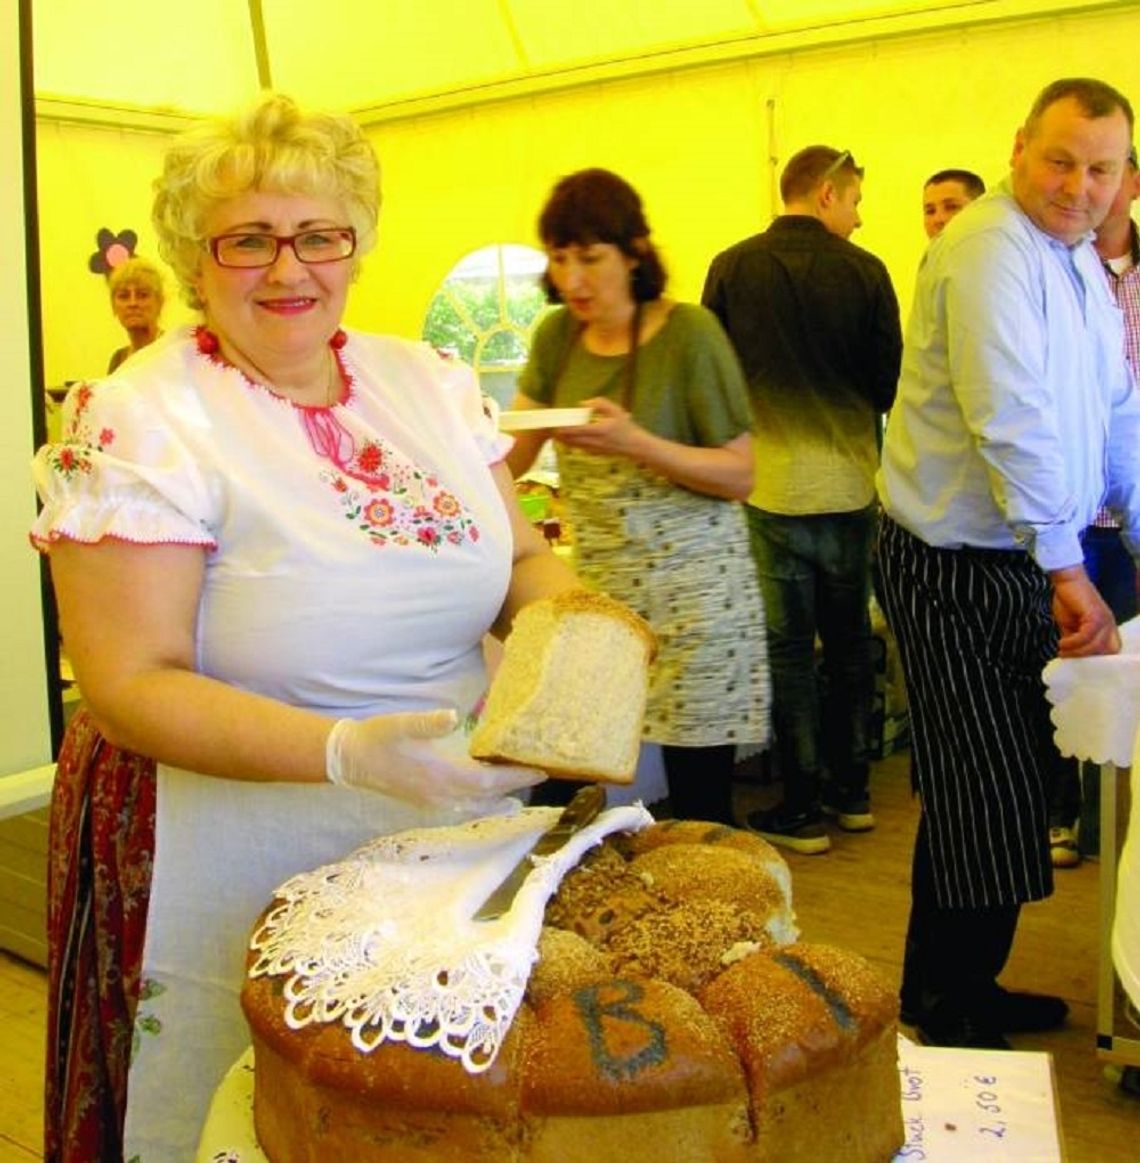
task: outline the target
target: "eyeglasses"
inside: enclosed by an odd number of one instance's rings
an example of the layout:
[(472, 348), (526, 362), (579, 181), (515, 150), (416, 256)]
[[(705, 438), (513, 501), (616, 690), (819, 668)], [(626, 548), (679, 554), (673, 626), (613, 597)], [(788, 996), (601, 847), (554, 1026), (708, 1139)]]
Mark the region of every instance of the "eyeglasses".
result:
[(277, 259), (282, 245), (288, 245), (298, 260), (308, 265), (336, 262), (351, 257), (356, 250), (356, 234), (352, 227), (303, 231), (289, 236), (278, 236), (266, 233), (236, 233), (220, 235), (206, 240), (206, 244), (217, 265), (226, 268), (262, 268), (271, 266)]
[(843, 150), (824, 171), (820, 179), (821, 183), (834, 175), (848, 163), (851, 163), (854, 167), (854, 160), (849, 150)]

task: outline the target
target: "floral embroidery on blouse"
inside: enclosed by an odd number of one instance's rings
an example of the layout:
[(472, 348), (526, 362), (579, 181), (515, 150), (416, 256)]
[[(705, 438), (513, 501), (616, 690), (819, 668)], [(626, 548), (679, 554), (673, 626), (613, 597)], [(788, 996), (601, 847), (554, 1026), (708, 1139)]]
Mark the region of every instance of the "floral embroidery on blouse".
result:
[(397, 456), (380, 441), (368, 440), (350, 462), (343, 465), (344, 472), (323, 471), (320, 476), (337, 493), (346, 518), (355, 523), (378, 547), (390, 543), (403, 546), (421, 545), (436, 553), (445, 544), (460, 545), (464, 540), (478, 541), (480, 534), (472, 516), (434, 474), (426, 472)]
[(74, 441), (50, 446), (47, 455), (48, 462), (55, 473), (64, 479), (70, 481), (83, 474), (89, 474), (92, 470), (91, 449), (87, 446)]
[(165, 986), (152, 979), (144, 977), (140, 979), (139, 1004), (132, 1036), (131, 1061), (138, 1056), (142, 1035), (157, 1036), (162, 1032), (162, 1021), (152, 1013), (143, 1009), (144, 1004), (165, 992)]
[(48, 463), (57, 475), (68, 481), (92, 472), (93, 464), (92, 453), (105, 451), (115, 440), (115, 430), (106, 426), (96, 431), (91, 428), (88, 414), (93, 394), (91, 384), (81, 382), (73, 389), (75, 404), (64, 441), (49, 446)]
[[(339, 418), (338, 409), (353, 398), (355, 379), (347, 364), (341, 344), (330, 344), (346, 397), (340, 405), (324, 406), (292, 405), (315, 455), (333, 466), (320, 472), (319, 479), (329, 484), (338, 497), (346, 518), (355, 523), (376, 545), (423, 546), (436, 554), (444, 544), (461, 545), (465, 539), (476, 543), (481, 536), (471, 513), (441, 484), (435, 475), (420, 469), (379, 439), (365, 439), (361, 446)], [(235, 371), (250, 388), (267, 391), (223, 358), (220, 353), (199, 343), (199, 352), (213, 364)]]

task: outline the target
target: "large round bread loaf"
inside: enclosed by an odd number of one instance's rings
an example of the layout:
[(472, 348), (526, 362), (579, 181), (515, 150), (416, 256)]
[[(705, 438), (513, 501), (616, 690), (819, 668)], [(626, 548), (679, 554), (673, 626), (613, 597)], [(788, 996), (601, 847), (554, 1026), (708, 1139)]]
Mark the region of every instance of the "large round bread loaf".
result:
[(272, 1163), (305, 1163), (341, 1159), (364, 1163), (631, 1163), (817, 1162), (886, 1163), (903, 1142), (895, 1042), (897, 1007), (893, 993), (859, 956), (826, 946), (786, 943), (795, 932), (783, 860), (760, 838), (707, 824), (683, 823), (606, 841), (565, 878), (551, 902), (525, 1000), (492, 1068), (476, 1076), (442, 1053), (387, 1043), (361, 1054), (340, 1024), (288, 1028), (280, 978), (247, 979), (242, 998), (255, 1048), (255, 1121), (260, 1142)]

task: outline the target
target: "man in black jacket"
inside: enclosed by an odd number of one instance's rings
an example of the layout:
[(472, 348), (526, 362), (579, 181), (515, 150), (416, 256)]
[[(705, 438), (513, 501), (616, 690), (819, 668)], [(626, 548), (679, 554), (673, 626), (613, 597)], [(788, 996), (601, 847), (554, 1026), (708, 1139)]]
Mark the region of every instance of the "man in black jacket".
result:
[[(756, 485), (747, 509), (767, 618), (777, 759), (784, 783), (784, 802), (772, 811), (750, 813), (748, 825), (772, 842), (803, 853), (823, 853), (831, 846), (821, 815), (832, 815), (846, 831), (866, 831), (874, 826), (868, 794), (868, 755), (873, 676), (868, 609), (871, 555), (877, 517), (874, 485), (882, 413), (894, 402), (902, 345), (897, 299), (883, 262), (846, 240), (858, 225), (863, 172), (849, 152), (813, 145), (792, 156), (780, 179), (785, 212), (766, 230), (728, 249), (713, 259), (702, 300), (719, 317), (735, 347), (751, 389), (755, 415)], [(822, 644), (824, 700), (821, 707), (813, 654), (817, 632)]]

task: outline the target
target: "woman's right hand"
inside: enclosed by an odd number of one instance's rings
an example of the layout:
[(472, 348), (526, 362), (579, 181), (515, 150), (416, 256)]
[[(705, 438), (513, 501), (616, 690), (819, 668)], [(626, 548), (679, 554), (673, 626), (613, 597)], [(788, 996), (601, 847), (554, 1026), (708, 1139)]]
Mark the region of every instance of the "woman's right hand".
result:
[(420, 806), (446, 806), (498, 798), (542, 781), (546, 775), (534, 769), (479, 762), (467, 754), (467, 737), (457, 729), (457, 715), (452, 709), (384, 714), (361, 720), (343, 719), (336, 722), (328, 737), (326, 747), (326, 777), (334, 784), (378, 791)]

